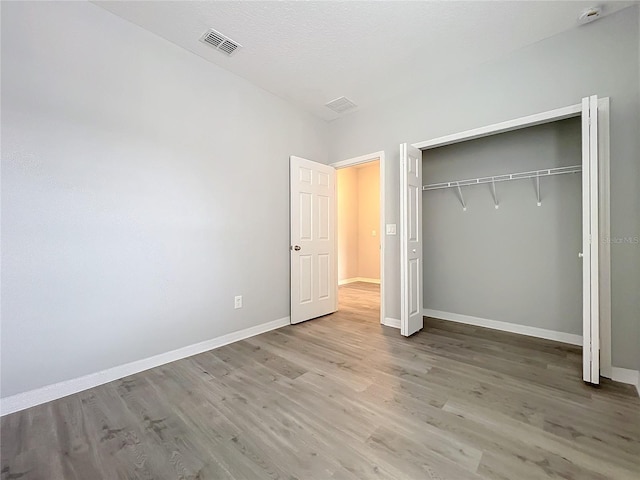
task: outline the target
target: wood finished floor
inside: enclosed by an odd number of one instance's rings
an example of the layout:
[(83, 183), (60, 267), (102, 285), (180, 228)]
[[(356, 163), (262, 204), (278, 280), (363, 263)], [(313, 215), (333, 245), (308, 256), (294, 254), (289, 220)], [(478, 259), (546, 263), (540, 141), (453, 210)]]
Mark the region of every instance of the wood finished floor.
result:
[(429, 319), (422, 332), (406, 340), (395, 330), (378, 324), (378, 286), (359, 283), (340, 287), (340, 313), (271, 332), (1, 418), (1, 479), (14, 479), (291, 479), (428, 479), (432, 480), (499, 479), (517, 480), (536, 479), (640, 479), (640, 402), (633, 387), (606, 381), (597, 389), (582, 384), (579, 347)]

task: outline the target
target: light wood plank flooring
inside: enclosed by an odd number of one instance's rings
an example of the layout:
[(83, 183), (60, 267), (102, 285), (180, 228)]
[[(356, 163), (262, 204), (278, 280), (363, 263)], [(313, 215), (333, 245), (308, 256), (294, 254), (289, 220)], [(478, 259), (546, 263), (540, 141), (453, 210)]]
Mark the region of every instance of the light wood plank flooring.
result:
[(460, 480), (471, 479), (614, 479), (640, 479), (640, 402), (633, 387), (606, 381), (597, 389), (582, 384), (579, 347), (428, 319), (424, 331), (406, 340), (395, 329), (379, 326), (377, 285), (355, 284), (340, 287), (341, 311), (336, 314), (278, 330), (116, 381), (66, 398), (2, 418), (1, 479), (22, 479), (289, 479), (439, 479)]

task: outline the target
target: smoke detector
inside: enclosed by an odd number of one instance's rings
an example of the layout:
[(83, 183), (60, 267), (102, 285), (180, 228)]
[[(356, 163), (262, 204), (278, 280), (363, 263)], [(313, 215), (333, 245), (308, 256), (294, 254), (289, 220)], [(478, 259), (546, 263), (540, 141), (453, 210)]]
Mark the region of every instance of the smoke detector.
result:
[(204, 43), (216, 49), (229, 56), (230, 56), (238, 49), (242, 47), (239, 43), (232, 40), (226, 36), (217, 31), (213, 29), (209, 29), (208, 31), (204, 33), (200, 40)]
[(578, 23), (582, 25), (582, 24), (586, 24), (592, 22), (596, 20), (602, 16), (602, 7), (592, 7), (585, 10), (579, 15), (578, 19)]
[(337, 113), (343, 113), (349, 110), (356, 108), (357, 105), (346, 97), (342, 96), (331, 101), (324, 105)]

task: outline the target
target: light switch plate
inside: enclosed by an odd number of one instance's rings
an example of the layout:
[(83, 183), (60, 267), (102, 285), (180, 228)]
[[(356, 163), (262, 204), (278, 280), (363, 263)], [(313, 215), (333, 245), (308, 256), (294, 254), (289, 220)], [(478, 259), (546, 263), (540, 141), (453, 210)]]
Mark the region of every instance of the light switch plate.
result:
[(396, 224), (386, 224), (386, 234), (389, 235), (396, 235)]

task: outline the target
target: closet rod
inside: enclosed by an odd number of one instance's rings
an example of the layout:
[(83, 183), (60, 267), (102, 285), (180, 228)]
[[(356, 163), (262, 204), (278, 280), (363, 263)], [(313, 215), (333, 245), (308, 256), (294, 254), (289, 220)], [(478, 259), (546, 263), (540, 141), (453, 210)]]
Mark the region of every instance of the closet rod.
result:
[(517, 180), (531, 178), (537, 178), (554, 175), (574, 173), (578, 173), (582, 171), (582, 165), (575, 165), (573, 166), (552, 168), (526, 172), (507, 174), (463, 180), (437, 183), (433, 184), (425, 185), (422, 188), (423, 191), (447, 188), (458, 188), (464, 186), (492, 183), (504, 181)]

